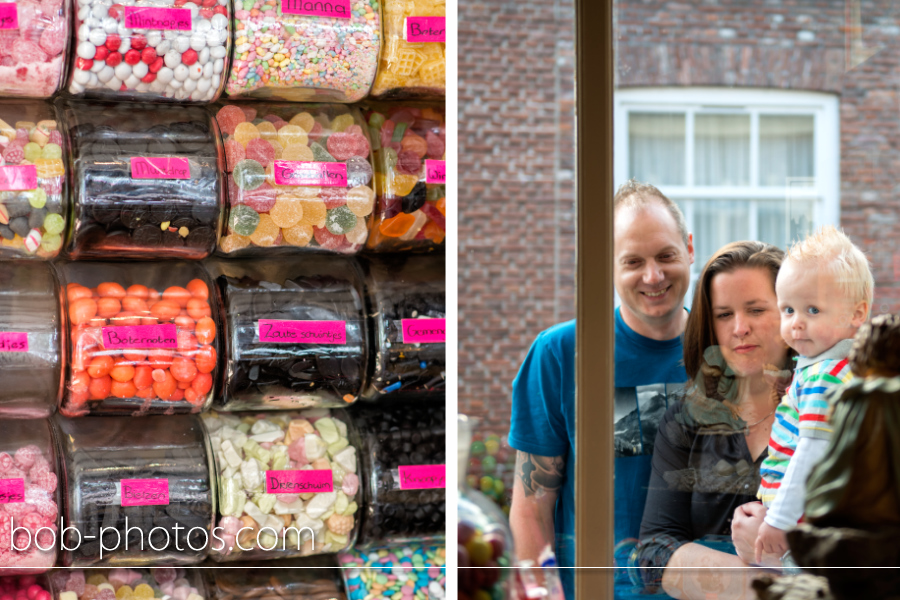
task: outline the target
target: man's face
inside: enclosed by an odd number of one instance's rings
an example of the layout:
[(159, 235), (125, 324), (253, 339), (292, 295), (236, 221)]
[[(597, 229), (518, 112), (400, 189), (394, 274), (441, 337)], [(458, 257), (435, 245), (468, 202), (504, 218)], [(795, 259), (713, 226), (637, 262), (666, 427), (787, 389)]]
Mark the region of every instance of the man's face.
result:
[(694, 259), (692, 239), (685, 245), (674, 218), (660, 202), (652, 201), (636, 208), (624, 207), (618, 210), (615, 216), (614, 237), (615, 272), (615, 287), (622, 303), (622, 309), (629, 312), (635, 319), (651, 326), (658, 326), (680, 316), (690, 279), (690, 267)]

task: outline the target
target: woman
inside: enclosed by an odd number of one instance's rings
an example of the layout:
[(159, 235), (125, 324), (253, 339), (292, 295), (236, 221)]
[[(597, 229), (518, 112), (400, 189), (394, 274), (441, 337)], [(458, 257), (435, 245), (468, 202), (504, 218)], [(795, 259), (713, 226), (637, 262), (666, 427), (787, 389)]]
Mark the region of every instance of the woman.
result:
[[(699, 281), (684, 336), (684, 363), (692, 383), (687, 386), (684, 399), (670, 406), (660, 424), (654, 452), (648, 496), (641, 528), (641, 541), (633, 553), (646, 586), (660, 586), (671, 595), (682, 598), (705, 598), (709, 592), (718, 592), (723, 599), (749, 594), (746, 573), (724, 572), (721, 568), (747, 566), (739, 557), (695, 543), (705, 536), (730, 536), (732, 516), (740, 505), (754, 501), (760, 480), (759, 469), (766, 452), (775, 410), (790, 378), (791, 355), (780, 334), (780, 317), (775, 294), (775, 281), (784, 253), (774, 246), (750, 241), (731, 243), (720, 249), (707, 263)], [(720, 569), (681, 571), (677, 567), (719, 567)]]

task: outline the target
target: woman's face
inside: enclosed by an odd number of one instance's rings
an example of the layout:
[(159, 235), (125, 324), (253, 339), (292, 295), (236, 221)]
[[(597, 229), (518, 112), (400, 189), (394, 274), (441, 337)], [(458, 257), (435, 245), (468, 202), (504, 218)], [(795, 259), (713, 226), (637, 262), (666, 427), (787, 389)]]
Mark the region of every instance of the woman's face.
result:
[(767, 270), (760, 268), (740, 268), (732, 272), (718, 274), (711, 281), (711, 300), (716, 338), (726, 362), (738, 376), (748, 377), (760, 374), (766, 366), (783, 369), (788, 349), (780, 334), (780, 317), (772, 278)]

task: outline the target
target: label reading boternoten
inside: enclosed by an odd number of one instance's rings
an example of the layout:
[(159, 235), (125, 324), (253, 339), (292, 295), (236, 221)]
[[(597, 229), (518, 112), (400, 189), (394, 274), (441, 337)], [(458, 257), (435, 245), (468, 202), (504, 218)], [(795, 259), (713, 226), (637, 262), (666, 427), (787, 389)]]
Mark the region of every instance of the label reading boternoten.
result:
[(266, 470), (266, 494), (316, 493), (333, 492), (333, 474), (331, 470)]
[(106, 349), (136, 349), (159, 348), (177, 348), (177, 327), (173, 324), (155, 325), (104, 327), (102, 329), (103, 344)]
[(296, 161), (274, 160), (274, 177), (277, 185), (296, 186), (341, 187), (347, 187), (347, 164), (334, 162)]
[(446, 465), (408, 465), (399, 467), (400, 485), (400, 490), (425, 489), (442, 489), (446, 487)]
[(190, 9), (175, 8), (143, 7), (128, 6), (124, 7), (125, 24), (126, 28), (169, 30), (192, 31), (192, 18)]
[(28, 334), (24, 332), (0, 332), (0, 352), (28, 352)]
[(427, 319), (401, 319), (403, 343), (445, 343), (446, 339), (445, 326), (445, 318), (429, 318)]
[(334, 344), (338, 345), (346, 344), (346, 321), (329, 321), (277, 320), (261, 319), (257, 322), (259, 342), (276, 343), (305, 343)]
[(133, 179), (190, 179), (190, 166), (187, 158), (173, 157), (131, 157), (131, 173)]
[(120, 479), (121, 495), (121, 506), (125, 507), (136, 506), (143, 506), (166, 505), (170, 504), (169, 491), (169, 479)]

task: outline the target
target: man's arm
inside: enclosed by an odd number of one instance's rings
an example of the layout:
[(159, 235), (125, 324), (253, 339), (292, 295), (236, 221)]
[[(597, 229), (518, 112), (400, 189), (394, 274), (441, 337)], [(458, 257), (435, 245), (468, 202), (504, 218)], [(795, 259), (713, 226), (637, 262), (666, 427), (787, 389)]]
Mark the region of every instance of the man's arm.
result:
[(510, 518), (510, 523), (518, 559), (528, 559), (537, 562), (539, 554), (548, 544), (555, 550), (554, 518), (557, 497), (564, 481), (565, 461), (564, 456), (546, 457), (518, 451), (516, 463)]

